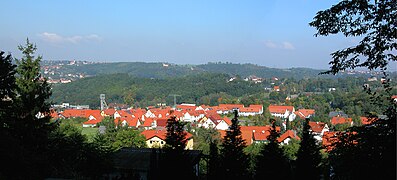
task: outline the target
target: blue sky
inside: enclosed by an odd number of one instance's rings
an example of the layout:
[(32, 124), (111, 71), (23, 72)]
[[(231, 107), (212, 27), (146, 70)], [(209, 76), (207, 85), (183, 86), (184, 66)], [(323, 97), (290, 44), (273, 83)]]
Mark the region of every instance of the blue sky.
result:
[(32, 1), (10, 0), (2, 2), (0, 37), (0, 50), (10, 52), (16, 57), (20, 56), (16, 46), (24, 43), (27, 37), (38, 46), (38, 53), (42, 55), (44, 59), (61, 60), (81, 60), (115, 62), (126, 61), (155, 62), (166, 62), (180, 64), (204, 64), (208, 62), (217, 62), (250, 63), (277, 68), (306, 67), (320, 69), (326, 69), (331, 58), (330, 53), (336, 50), (356, 44), (357, 39), (335, 35), (327, 37), (314, 37), (315, 29), (308, 25), (318, 11), (330, 7), (338, 1), (308, 0), (244, 0), (198, 0), (194, 1), (184, 0), (159, 0), (125, 1), (85, 0), (49, 1), (39, 0)]

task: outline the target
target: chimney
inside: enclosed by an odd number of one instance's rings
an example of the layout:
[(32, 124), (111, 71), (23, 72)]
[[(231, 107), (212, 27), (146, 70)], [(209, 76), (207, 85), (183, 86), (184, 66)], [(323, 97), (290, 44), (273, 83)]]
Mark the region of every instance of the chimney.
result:
[(263, 135), (265, 132), (263, 129), (262, 131)]
[(253, 133), (255, 133), (255, 130), (252, 130)]

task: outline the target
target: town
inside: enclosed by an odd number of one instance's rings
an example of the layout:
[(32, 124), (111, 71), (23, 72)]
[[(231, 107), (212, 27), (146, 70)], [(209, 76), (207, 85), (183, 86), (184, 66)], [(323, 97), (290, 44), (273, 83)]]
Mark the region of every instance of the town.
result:
[[(212, 128), (223, 134), (225, 130), (228, 130), (231, 123), (230, 117), (226, 116), (233, 114), (233, 110), (238, 110), (238, 117), (259, 116), (264, 113), (264, 105), (251, 105), (245, 108), (243, 104), (219, 104), (219, 106), (213, 106), (189, 104), (180, 104), (173, 108), (168, 106), (158, 108), (151, 106), (144, 109), (140, 108), (132, 109), (116, 109), (112, 108), (99, 110), (85, 109), (65, 109), (60, 112), (54, 111), (50, 116), (55, 119), (84, 118), (87, 120), (81, 124), (83, 128), (95, 128), (99, 129), (99, 125), (103, 118), (108, 117), (112, 118), (116, 124), (130, 128), (140, 129), (145, 136), (148, 147), (160, 147), (165, 144), (165, 136), (167, 119), (173, 116), (179, 121), (186, 122), (192, 127), (205, 128), (207, 129)], [(265, 107), (272, 117), (282, 119), (282, 127), (276, 127), (280, 130), (283, 129), (283, 133), (278, 140), (282, 144), (287, 144), (292, 139), (301, 140), (297, 134), (296, 129), (287, 129), (286, 124), (287, 121), (292, 122), (298, 119), (303, 120), (315, 116), (315, 109), (301, 109), (295, 110), (294, 106), (276, 105), (270, 105), (269, 107)], [(350, 127), (354, 125), (352, 119), (342, 112), (330, 113), (329, 123), (310, 121), (311, 130), (319, 143), (326, 146), (331, 145), (332, 138), (338, 131), (330, 131), (328, 124), (333, 126), (341, 124)], [(242, 136), (248, 145), (255, 143), (265, 143), (270, 132), (271, 126), (241, 126)], [(375, 119), (369, 119), (366, 117), (360, 117), (361, 122), (360, 125), (366, 125), (371, 123)], [(191, 141), (185, 149), (193, 149), (193, 142)]]

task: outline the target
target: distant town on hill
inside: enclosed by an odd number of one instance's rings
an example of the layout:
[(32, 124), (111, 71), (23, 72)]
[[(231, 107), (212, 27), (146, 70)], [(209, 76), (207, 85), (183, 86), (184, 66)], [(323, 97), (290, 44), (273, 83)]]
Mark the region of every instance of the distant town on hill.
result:
[(154, 62), (150, 63), (140, 62), (100, 62), (80, 61), (70, 60), (54, 61), (46, 60), (41, 62), (42, 73), (49, 78), (50, 83), (68, 83), (82, 78), (105, 74), (126, 73), (133, 77), (152, 78), (161, 79), (173, 77), (178, 77), (203, 73), (220, 73), (227, 74), (231, 76), (238, 76), (244, 78), (252, 77), (265, 78), (270, 78), (274, 77), (283, 78), (291, 78), (298, 79), (318, 77), (323, 78), (336, 78), (350, 76), (358, 76), (362, 77), (381, 76), (382, 74), (376, 71), (360, 70), (351, 70), (339, 73), (337, 76), (320, 74), (321, 72), (325, 72), (326, 70), (315, 69), (298, 67), (285, 69), (271, 68), (265, 66), (261, 66), (253, 64), (235, 64), (227, 62), (210, 62), (206, 64), (196, 65), (181, 65), (162, 62)]

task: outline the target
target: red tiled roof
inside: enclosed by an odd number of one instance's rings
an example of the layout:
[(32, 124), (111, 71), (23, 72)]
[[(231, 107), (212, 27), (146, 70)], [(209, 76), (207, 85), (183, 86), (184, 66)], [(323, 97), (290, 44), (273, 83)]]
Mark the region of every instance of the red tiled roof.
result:
[[(249, 145), (253, 143), (253, 140), (257, 140), (262, 141), (267, 140), (267, 136), (270, 134), (271, 126), (240, 126), (241, 133), (242, 140), (243, 138), (246, 142), (248, 146)], [(218, 130), (220, 133), (221, 138), (223, 138), (226, 134), (226, 130)], [(280, 127), (276, 127), (276, 131), (280, 132)]]
[(331, 123), (332, 125), (341, 124), (350, 123), (352, 122), (352, 118), (345, 118), (341, 116), (334, 116), (333, 118), (332, 116)]
[(129, 127), (136, 127), (138, 123), (139, 119), (138, 118), (134, 118), (131, 116), (127, 116), (125, 117), (121, 117), (121, 118), (119, 117), (114, 120), (115, 124), (118, 124), (120, 122), (121, 124), (124, 120), (125, 121), (127, 122)]
[(280, 142), (281, 142), (288, 138), (297, 139), (297, 140), (301, 140), (300, 137), (297, 136), (295, 132), (291, 130), (288, 130), (277, 139), (279, 143)]
[(327, 151), (331, 151), (334, 147), (334, 143), (338, 142), (339, 140), (338, 136), (339, 132), (324, 132), (322, 139), (322, 145), (326, 150)]
[(145, 136), (146, 140), (150, 139), (154, 137), (157, 137), (163, 140), (167, 139), (166, 138), (166, 130), (146, 130), (141, 133), (142, 134)]
[(239, 112), (260, 112), (261, 109), (257, 108), (246, 107), (239, 109)]
[(231, 120), (227, 117), (226, 116), (222, 119), (227, 123), (225, 124), (231, 125), (232, 124)]
[(168, 119), (161, 118), (163, 119), (159, 119), (155, 120), (157, 121), (157, 126), (164, 127), (168, 126), (167, 125), (167, 123)]
[(267, 139), (270, 134), (270, 131), (256, 131), (254, 132), (253, 133), (253, 140), (262, 141), (268, 140)]
[(194, 111), (197, 107), (196, 106), (186, 105), (178, 105), (177, 104), (176, 109), (180, 109), (188, 111)]
[(269, 107), (268, 108), (270, 113), (274, 113), (283, 114), (286, 112), (287, 109), (289, 112), (293, 112), (294, 108), (293, 106), (289, 106), (275, 105), (269, 105)]
[(105, 115), (109, 115), (110, 116), (115, 115), (113, 114), (117, 111), (114, 109), (105, 109), (104, 112)]
[[(245, 144), (249, 145), (253, 143), (252, 137), (253, 139), (253, 135), (252, 131), (241, 131), (241, 135), (242, 139), (247, 143)], [(223, 139), (226, 134), (227, 130), (218, 130), (219, 134), (220, 134), (220, 138)]]
[(361, 123), (363, 125), (367, 125), (372, 123), (377, 120), (379, 119), (375, 117), (360, 117)]
[[(150, 139), (154, 137), (157, 137), (163, 140), (167, 139), (166, 138), (166, 132), (168, 132), (164, 129), (165, 130), (159, 129), (161, 130), (145, 130), (140, 134), (143, 134), (145, 136), (146, 140)], [(186, 135), (186, 139), (188, 139), (192, 138), (193, 135), (188, 132), (185, 133), (187, 133)]]
[(296, 116), (297, 115), (302, 119), (304, 119), (310, 115), (314, 115), (315, 114), (315, 110), (313, 109), (300, 109), (297, 111), (295, 111)]
[(317, 122), (309, 121), (309, 125), (310, 125), (312, 131), (317, 133), (321, 133), (324, 128), (326, 124), (322, 122)]

